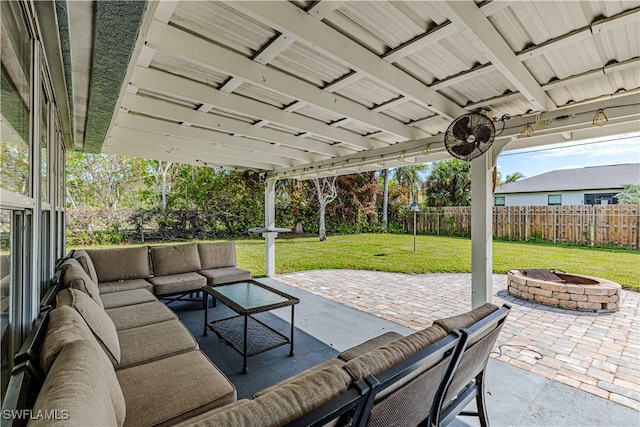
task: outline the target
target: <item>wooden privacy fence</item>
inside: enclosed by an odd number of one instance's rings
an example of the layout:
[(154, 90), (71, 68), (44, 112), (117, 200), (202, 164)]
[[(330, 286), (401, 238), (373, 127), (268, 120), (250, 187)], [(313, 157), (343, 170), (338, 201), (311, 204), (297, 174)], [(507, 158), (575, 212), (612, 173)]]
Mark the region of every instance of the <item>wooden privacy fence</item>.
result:
[[(493, 237), (517, 240), (540, 240), (602, 246), (610, 245), (636, 249), (640, 248), (640, 205), (577, 205), (573, 206), (514, 206), (493, 208)], [(471, 206), (463, 207), (447, 207), (427, 210), (417, 213), (416, 233), (468, 236), (471, 234)], [(405, 223), (405, 229), (409, 232), (413, 232), (413, 214), (408, 212)]]

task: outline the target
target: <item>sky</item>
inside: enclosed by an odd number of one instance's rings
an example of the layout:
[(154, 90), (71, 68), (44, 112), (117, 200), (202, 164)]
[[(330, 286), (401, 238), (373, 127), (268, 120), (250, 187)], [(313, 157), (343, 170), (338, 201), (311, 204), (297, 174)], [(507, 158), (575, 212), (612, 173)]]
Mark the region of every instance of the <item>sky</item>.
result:
[(498, 158), (498, 170), (503, 179), (516, 172), (520, 172), (527, 178), (554, 170), (581, 167), (619, 164), (628, 163), (640, 163), (640, 133), (635, 133), (594, 140), (584, 140), (579, 142), (550, 145), (527, 149), (508, 151), (503, 152)]

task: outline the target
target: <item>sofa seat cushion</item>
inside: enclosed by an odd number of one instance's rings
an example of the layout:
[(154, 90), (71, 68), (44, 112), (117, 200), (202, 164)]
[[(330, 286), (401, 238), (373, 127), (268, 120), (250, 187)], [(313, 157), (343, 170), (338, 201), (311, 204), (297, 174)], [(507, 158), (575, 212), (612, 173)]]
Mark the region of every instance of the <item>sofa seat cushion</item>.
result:
[(118, 369), (153, 360), (170, 355), (197, 349), (198, 346), (196, 341), (190, 332), (180, 321), (176, 319), (124, 330), (117, 332), (121, 347), (121, 357)]
[(64, 306), (69, 306), (76, 310), (82, 317), (109, 357), (114, 366), (118, 364), (121, 355), (119, 342), (115, 325), (105, 311), (92, 299), (87, 295), (81, 291), (69, 288), (58, 292), (56, 299), (57, 307)]
[(188, 273), (175, 274), (167, 276), (160, 276), (152, 277), (150, 280), (154, 287), (154, 293), (158, 296), (191, 291), (198, 291), (207, 284), (207, 279), (203, 276), (195, 272), (190, 272)]
[(28, 425), (65, 426), (71, 425), (84, 426), (122, 426), (125, 420), (125, 400), (112, 367), (106, 357), (95, 345), (88, 341), (76, 341), (70, 343), (63, 348), (46, 377), (33, 408), (33, 414), (46, 411), (57, 414), (56, 419), (49, 419), (45, 417), (31, 419)]
[(105, 282), (99, 283), (98, 287), (101, 294), (105, 294), (115, 292), (119, 292), (128, 290), (139, 289), (145, 289), (153, 294), (153, 286), (148, 280), (144, 279), (132, 279), (130, 280), (125, 280), (113, 282)]
[(126, 291), (114, 292), (99, 295), (105, 309), (127, 306), (156, 301), (157, 299), (152, 293), (145, 289), (134, 289)]
[(150, 251), (153, 267), (153, 272), (155, 276), (165, 276), (197, 271), (201, 269), (200, 260), (196, 243), (167, 246), (161, 246), (151, 247)]
[(461, 330), (469, 327), (493, 312), (499, 310), (498, 306), (491, 303), (485, 303), (485, 304), (471, 311), (458, 315), (446, 318), (436, 320), (433, 324), (439, 326), (448, 333), (456, 329)]
[(206, 277), (206, 285), (213, 286), (240, 281), (250, 280), (252, 276), (250, 272), (236, 267), (222, 267), (213, 269), (199, 271), (200, 274)]
[(249, 426), (274, 427), (285, 425), (321, 406), (348, 390), (351, 381), (349, 377), (339, 366), (331, 366), (322, 370), (314, 372), (295, 381), (284, 385), (266, 394), (242, 404), (236, 405), (193, 424), (197, 426), (207, 426), (226, 427)]
[(175, 319), (177, 318), (176, 314), (159, 301), (155, 301), (131, 306), (118, 307), (105, 310), (106, 314), (111, 318), (117, 331), (143, 326)]
[(351, 360), (368, 352), (384, 346), (403, 337), (403, 335), (393, 331), (389, 331), (342, 352), (338, 356), (339, 359), (346, 361)]
[(335, 358), (331, 358), (314, 366), (296, 374), (278, 383), (268, 387), (254, 394), (254, 399), (260, 396), (268, 393), (286, 384), (291, 383), (298, 380), (303, 377), (312, 373), (319, 371), (328, 367), (333, 366), (341, 367), (346, 363), (339, 359)]
[(144, 279), (150, 276), (148, 249), (145, 245), (140, 247), (133, 247), (110, 249), (96, 249), (86, 250), (94, 266), (98, 280), (99, 285), (103, 282), (116, 282), (125, 280), (140, 279)]
[(102, 308), (104, 308), (101, 300), (99, 297), (99, 288), (81, 266), (79, 262), (72, 258), (66, 260), (61, 264), (61, 268), (64, 272), (62, 276), (62, 286), (65, 288), (71, 288), (79, 290), (87, 294)]
[(125, 426), (146, 426), (155, 425), (169, 421), (173, 423), (236, 401), (236, 391), (233, 385), (201, 351), (195, 350), (160, 359), (155, 361), (118, 370), (116, 374), (126, 402), (127, 414), (125, 421)]
[(237, 266), (235, 242), (231, 241), (226, 241), (224, 242), (206, 242), (198, 243), (198, 251), (202, 270), (215, 269), (225, 267), (235, 267)]
[(354, 381), (362, 380), (369, 375), (377, 375), (384, 371), (401, 362), (439, 340), (445, 337), (447, 334), (443, 329), (438, 326), (433, 326), (394, 341), (389, 344), (377, 349), (364, 354), (349, 361), (344, 365), (344, 369), (351, 375)]

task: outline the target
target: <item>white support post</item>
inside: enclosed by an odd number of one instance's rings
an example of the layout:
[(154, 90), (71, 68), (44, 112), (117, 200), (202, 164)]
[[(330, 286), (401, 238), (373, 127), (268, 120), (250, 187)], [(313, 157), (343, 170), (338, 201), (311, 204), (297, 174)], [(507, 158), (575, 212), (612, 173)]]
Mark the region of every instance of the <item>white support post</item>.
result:
[[(267, 179), (265, 182), (265, 229), (275, 229), (275, 223), (276, 219), (275, 210), (275, 179)], [(271, 277), (275, 275), (275, 240), (277, 233), (273, 232), (266, 233), (262, 233), (265, 239), (265, 273), (267, 277)]]
[(471, 161), (471, 191), (472, 197), (471, 220), (472, 252), (472, 309), (476, 308), (487, 302), (492, 302), (492, 181), (493, 176), (492, 171), (494, 164), (491, 148), (486, 154)]

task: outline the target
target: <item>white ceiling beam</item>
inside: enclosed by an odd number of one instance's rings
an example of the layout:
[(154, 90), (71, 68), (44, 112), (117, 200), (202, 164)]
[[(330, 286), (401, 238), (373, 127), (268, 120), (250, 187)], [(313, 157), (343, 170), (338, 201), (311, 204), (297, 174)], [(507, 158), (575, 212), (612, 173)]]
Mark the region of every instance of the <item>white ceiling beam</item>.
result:
[[(458, 32), (457, 28), (449, 22), (446, 22), (424, 34), (420, 35), (396, 48), (384, 55), (383, 59), (392, 63), (439, 42), (449, 37)], [(481, 8), (482, 13), (486, 16), (490, 16), (495, 13), (509, 6), (509, 2), (505, 1), (492, 1), (484, 4)]]
[(433, 2), (434, 6), (440, 10), (473, 44), (477, 46), (481, 53), (495, 65), (498, 69), (524, 96), (538, 111), (550, 111), (556, 108), (553, 102), (529, 71), (520, 61), (504, 39), (476, 5), (474, 1), (464, 1)]
[(208, 104), (212, 106), (205, 111), (210, 110), (214, 105), (222, 109), (243, 114), (296, 129), (309, 132), (335, 141), (339, 141), (358, 150), (363, 150), (388, 145), (378, 141), (371, 141), (356, 133), (343, 129), (337, 129), (322, 122), (309, 117), (290, 113), (273, 106), (235, 94), (221, 92), (211, 86), (158, 70), (145, 68), (137, 68), (133, 76), (132, 81), (135, 85), (151, 91), (168, 95), (176, 94), (182, 99), (187, 99), (197, 103)]
[(245, 163), (240, 160), (242, 164), (238, 164), (235, 160), (225, 157), (218, 157), (209, 153), (199, 153), (189, 152), (184, 154), (179, 150), (159, 150), (153, 145), (143, 144), (139, 147), (132, 147), (127, 140), (113, 139), (108, 139), (109, 145), (104, 147), (102, 151), (104, 153), (129, 156), (154, 160), (159, 160), (190, 164), (201, 166), (205, 163), (222, 169), (233, 170), (243, 170), (247, 169), (259, 171), (266, 171), (273, 170), (274, 166), (260, 163), (248, 162)]
[(173, 27), (154, 21), (148, 35), (148, 42), (153, 45), (156, 49), (168, 52), (178, 57), (186, 58), (227, 74), (240, 77), (254, 84), (317, 106), (332, 112), (351, 118), (405, 139), (411, 139), (415, 136), (414, 130), (400, 121), (384, 115), (373, 112), (360, 104), (338, 95), (329, 93), (311, 84), (276, 69), (258, 63), (229, 50), (199, 38)]
[(379, 112), (381, 112), (385, 110), (390, 109), (407, 102), (408, 100), (404, 97), (400, 97), (396, 98), (379, 105), (373, 108), (372, 107), (372, 111)]
[(154, 16), (154, 19), (158, 20), (166, 24), (169, 22), (177, 6), (178, 1), (174, 0), (163, 0), (158, 2)]
[[(640, 115), (636, 92), (620, 99), (611, 99), (600, 102), (599, 107), (604, 108), (610, 121), (604, 127), (593, 126), (592, 121), (594, 113), (593, 106), (585, 105), (570, 107), (565, 110), (545, 112), (532, 116), (526, 116), (512, 119), (506, 122), (505, 128), (500, 135), (496, 137), (495, 141), (510, 141), (505, 150), (512, 150), (534, 146), (564, 142), (563, 133), (571, 132), (574, 140), (620, 134), (620, 133), (637, 131), (637, 125)], [(304, 165), (309, 171), (319, 166), (325, 168), (329, 165), (339, 165), (348, 159), (350, 163), (361, 161), (363, 156), (368, 163), (373, 163), (383, 154), (386, 160), (395, 158), (404, 152), (403, 157), (407, 158), (416, 156), (424, 162), (437, 160), (445, 151), (442, 134), (411, 141), (400, 142), (392, 146)], [(533, 137), (520, 138), (521, 128), (527, 124), (532, 124), (534, 131)], [(279, 169), (268, 173), (273, 176), (299, 171), (299, 167)], [(335, 171), (339, 174), (350, 173)], [(560, 114), (562, 119), (557, 118)]]
[[(266, 46), (254, 56), (253, 60), (261, 64), (265, 65), (273, 59), (292, 44), (293, 40), (284, 34), (279, 34)], [(321, 3), (319, 2), (313, 6), (314, 13), (322, 19), (325, 16), (330, 13), (342, 3), (342, 1), (333, 1), (329, 2), (325, 1)], [(233, 76), (219, 89), (230, 94), (237, 89), (244, 81), (241, 77)]]
[(181, 151), (187, 156), (189, 152), (196, 158), (204, 152), (208, 152), (215, 153), (215, 157), (221, 157), (225, 158), (225, 163), (232, 164), (236, 161), (238, 165), (254, 167), (259, 167), (265, 169), (272, 168), (276, 166), (287, 167), (301, 162), (293, 162), (278, 156), (259, 153), (252, 151), (221, 146), (214, 146), (214, 144), (170, 135), (165, 135), (121, 127), (115, 125), (110, 136), (117, 140), (128, 141), (128, 145), (142, 148), (145, 143), (147, 147), (151, 146), (155, 150), (163, 150), (167, 152)]
[[(570, 46), (593, 37), (593, 34), (601, 32), (606, 29), (617, 28), (622, 24), (626, 25), (636, 20), (640, 19), (640, 10), (634, 10), (630, 12), (626, 12), (602, 20), (597, 23), (579, 29), (524, 50), (517, 53), (516, 56), (520, 61), (525, 61), (557, 50), (563, 47)], [(428, 86), (435, 90), (441, 90), (456, 84), (479, 77), (484, 74), (496, 71), (497, 67), (490, 62), (481, 66), (444, 79), (434, 84)], [(484, 12), (487, 5), (506, 2), (492, 1), (480, 9)], [(548, 90), (547, 85), (542, 85), (543, 89)]]
[(174, 121), (192, 123), (199, 126), (230, 133), (243, 135), (317, 153), (332, 157), (340, 155), (343, 151), (329, 145), (315, 142), (286, 133), (266, 128), (256, 128), (250, 123), (244, 121), (197, 111), (176, 104), (135, 95), (127, 94), (123, 102), (123, 107), (128, 110)]
[(310, 162), (326, 156), (314, 155), (307, 152), (283, 146), (279, 146), (269, 142), (243, 137), (196, 127), (185, 127), (179, 124), (142, 116), (137, 116), (130, 114), (120, 114), (116, 121), (116, 126), (148, 132), (168, 135), (186, 138), (210, 144), (214, 143), (219, 146), (234, 148), (270, 155), (276, 155), (284, 158), (291, 162)]
[[(596, 75), (609, 74), (614, 72), (618, 72), (639, 67), (640, 65), (640, 58), (633, 58), (626, 61), (612, 64), (583, 73), (558, 80), (554, 80), (541, 86), (546, 91), (586, 81), (592, 80)], [(521, 97), (520, 92), (514, 92), (506, 95), (502, 95), (470, 104), (466, 107), (471, 110), (510, 101)]]
[(285, 2), (258, 2), (236, 1), (226, 3), (238, 10), (284, 34), (290, 34), (300, 42), (324, 54), (358, 72), (368, 77), (435, 112), (451, 119), (465, 113), (465, 110), (444, 96), (426, 87), (423, 83), (387, 62), (349, 38), (328, 26), (291, 3)]

